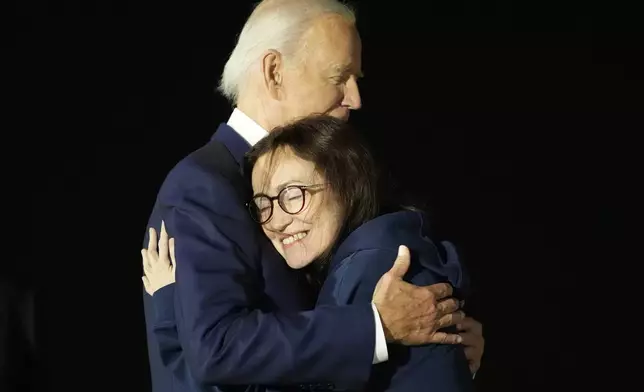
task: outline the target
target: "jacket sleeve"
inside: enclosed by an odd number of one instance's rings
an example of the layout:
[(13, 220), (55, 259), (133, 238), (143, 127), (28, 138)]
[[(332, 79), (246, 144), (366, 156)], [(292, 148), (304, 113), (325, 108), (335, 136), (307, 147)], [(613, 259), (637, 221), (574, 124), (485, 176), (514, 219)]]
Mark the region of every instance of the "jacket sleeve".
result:
[[(152, 327), (163, 365), (171, 369), (176, 373), (185, 371), (185, 361), (178, 335), (176, 319), (174, 309), (174, 304), (175, 284), (170, 284), (156, 291), (151, 297), (154, 308), (154, 318)], [(181, 374), (179, 379), (185, 379), (185, 374)]]
[(165, 355), (170, 362), (183, 363), (197, 382), (203, 385), (230, 384), (258, 384), (271, 385), (322, 382), (348, 386), (363, 382), (368, 379), (374, 352), (375, 330), (372, 308), (368, 302), (349, 306), (321, 306), (312, 311), (289, 313), (266, 313), (257, 309), (263, 294), (260, 260), (259, 230), (250, 219), (234, 188), (223, 179), (195, 168), (188, 173), (182, 173), (166, 180), (159, 197), (169, 235), (176, 239), (175, 251), (177, 263), (174, 308), (181, 351), (175, 355), (176, 345), (165, 343)]
[[(174, 309), (174, 304), (175, 284), (170, 284), (156, 291), (151, 298), (154, 309), (154, 316), (152, 324), (152, 328), (154, 335), (154, 341), (158, 348), (163, 366), (169, 368), (177, 378), (185, 382), (188, 380), (188, 369), (178, 336), (177, 325)], [(205, 390), (220, 391), (215, 385), (202, 388)]]
[[(407, 392), (426, 390), (442, 392), (468, 392), (473, 390), (473, 383), (462, 345), (449, 345), (431, 344), (412, 347), (397, 345), (389, 346), (389, 361), (375, 366), (365, 390), (374, 391), (381, 390)], [(397, 249), (371, 249), (356, 252), (344, 259), (333, 273), (332, 286), (326, 294), (330, 299), (327, 303), (340, 305), (369, 303), (380, 276), (391, 268), (396, 257)], [(451, 282), (441, 272), (441, 262), (437, 252), (434, 260), (429, 260), (433, 268), (425, 268), (419, 263), (413, 260), (405, 280), (417, 285), (429, 285), (441, 282)], [(428, 262), (426, 257), (424, 262), (426, 266)]]

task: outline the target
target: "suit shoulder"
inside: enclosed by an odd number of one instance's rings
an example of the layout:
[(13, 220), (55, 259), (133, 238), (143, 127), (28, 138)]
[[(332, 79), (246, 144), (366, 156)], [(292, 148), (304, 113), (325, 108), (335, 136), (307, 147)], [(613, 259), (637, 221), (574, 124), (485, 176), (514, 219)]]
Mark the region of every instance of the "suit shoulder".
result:
[(218, 204), (227, 206), (239, 204), (243, 205), (245, 195), (243, 187), (244, 179), (239, 168), (232, 158), (224, 154), (229, 154), (224, 145), (215, 141), (211, 142), (180, 160), (169, 172), (164, 180), (159, 193), (159, 198), (166, 205), (178, 205), (188, 199), (207, 205)]
[(199, 176), (210, 177), (214, 179), (221, 180), (234, 175), (242, 179), (241, 172), (237, 170), (238, 167), (224, 145), (217, 141), (212, 141), (189, 154), (177, 163), (170, 171), (166, 177), (166, 182), (171, 181), (191, 181), (190, 176)]

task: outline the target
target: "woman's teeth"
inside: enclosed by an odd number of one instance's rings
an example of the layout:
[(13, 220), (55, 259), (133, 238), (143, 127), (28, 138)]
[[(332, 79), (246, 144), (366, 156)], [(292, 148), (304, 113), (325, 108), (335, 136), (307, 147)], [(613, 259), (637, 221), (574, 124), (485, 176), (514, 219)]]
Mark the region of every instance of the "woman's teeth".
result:
[(291, 244), (296, 241), (303, 239), (307, 234), (307, 232), (301, 232), (286, 238), (282, 240), (283, 245), (287, 245)]

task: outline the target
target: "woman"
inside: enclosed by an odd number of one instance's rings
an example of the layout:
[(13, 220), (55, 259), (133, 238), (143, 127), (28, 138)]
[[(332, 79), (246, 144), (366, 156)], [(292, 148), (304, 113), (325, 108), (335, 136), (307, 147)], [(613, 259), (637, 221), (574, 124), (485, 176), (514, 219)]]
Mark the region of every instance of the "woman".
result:
[[(429, 239), (426, 218), (420, 211), (394, 207), (380, 196), (374, 163), (369, 152), (360, 142), (356, 133), (344, 122), (327, 116), (313, 116), (274, 130), (254, 147), (248, 157), (248, 173), (252, 173), (253, 198), (248, 204), (250, 214), (261, 226), (266, 235), (291, 268), (304, 270), (318, 291), (317, 306), (369, 302), (378, 279), (389, 269), (398, 252), (398, 244), (406, 244), (412, 255), (412, 264), (405, 279), (419, 286), (449, 281), (455, 288), (462, 288), (463, 275), (455, 253), (450, 244), (444, 249), (448, 257), (443, 257), (438, 247)], [(419, 347), (389, 346), (389, 360), (374, 367), (369, 383), (363, 389), (370, 391), (470, 391), (473, 387), (467, 361), (461, 345), (428, 345)], [(147, 260), (143, 251), (146, 288), (151, 295), (158, 288), (174, 281), (172, 265), (166, 261)], [(163, 229), (160, 245), (167, 249), (167, 237)], [(157, 308), (172, 307), (172, 303), (156, 301)], [(155, 248), (155, 239), (151, 234), (150, 247)], [(172, 245), (170, 241), (170, 254), (173, 259)]]

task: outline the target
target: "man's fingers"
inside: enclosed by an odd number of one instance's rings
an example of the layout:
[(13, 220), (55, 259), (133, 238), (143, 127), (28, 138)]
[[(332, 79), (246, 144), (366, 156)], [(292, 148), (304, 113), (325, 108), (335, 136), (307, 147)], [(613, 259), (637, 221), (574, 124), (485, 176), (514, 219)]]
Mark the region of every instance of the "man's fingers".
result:
[(459, 323), (458, 328), (461, 331), (465, 331), (476, 335), (483, 336), (482, 328), (482, 324), (471, 317), (466, 317), (463, 321)]
[(462, 337), (463, 341), (463, 345), (468, 346), (475, 346), (479, 343), (480, 339), (480, 336), (470, 332), (461, 332), (458, 334)]
[(461, 343), (462, 338), (456, 334), (452, 334), (441, 332), (437, 332), (432, 334), (429, 339), (427, 343), (444, 344), (457, 344)]
[(440, 318), (446, 315), (456, 312), (459, 308), (460, 305), (459, 301), (454, 298), (450, 298), (439, 302), (436, 307), (437, 311), (437, 318)]
[(463, 338), (463, 345), (467, 346), (471, 346), (475, 345), (478, 341), (478, 336), (470, 332), (462, 332), (458, 334)]
[[(462, 321), (465, 317), (465, 313), (461, 311), (456, 312), (452, 313), (442, 316), (436, 323), (436, 329), (440, 329), (455, 325)], [(463, 334), (458, 334), (461, 335)]]
[(479, 356), (479, 360), (475, 360), (471, 359), (477, 357), (477, 352), (475, 348), (471, 347), (465, 347), (464, 351), (465, 355), (468, 360), (468, 362), (471, 372), (474, 373), (479, 370), (480, 364), (480, 358)]
[(453, 288), (450, 284), (446, 283), (438, 283), (427, 287), (427, 288), (434, 296), (437, 301), (452, 296), (453, 292)]
[(431, 315), (425, 316), (418, 320), (417, 329), (414, 333), (422, 334), (425, 336), (418, 336), (423, 342), (423, 344), (430, 343), (442, 343), (441, 339), (445, 339), (446, 344), (462, 343), (462, 337), (457, 333), (447, 333), (438, 330), (455, 324), (462, 316), (460, 312), (445, 315), (439, 319), (437, 319)]
[(169, 241), (170, 258), (171, 260), (172, 266), (176, 269), (175, 249), (175, 240), (174, 238), (170, 238)]
[(410, 254), (409, 249), (405, 246), (400, 245), (398, 251), (398, 255), (394, 262), (394, 264), (388, 272), (398, 278), (402, 279), (407, 272), (410, 264)]

